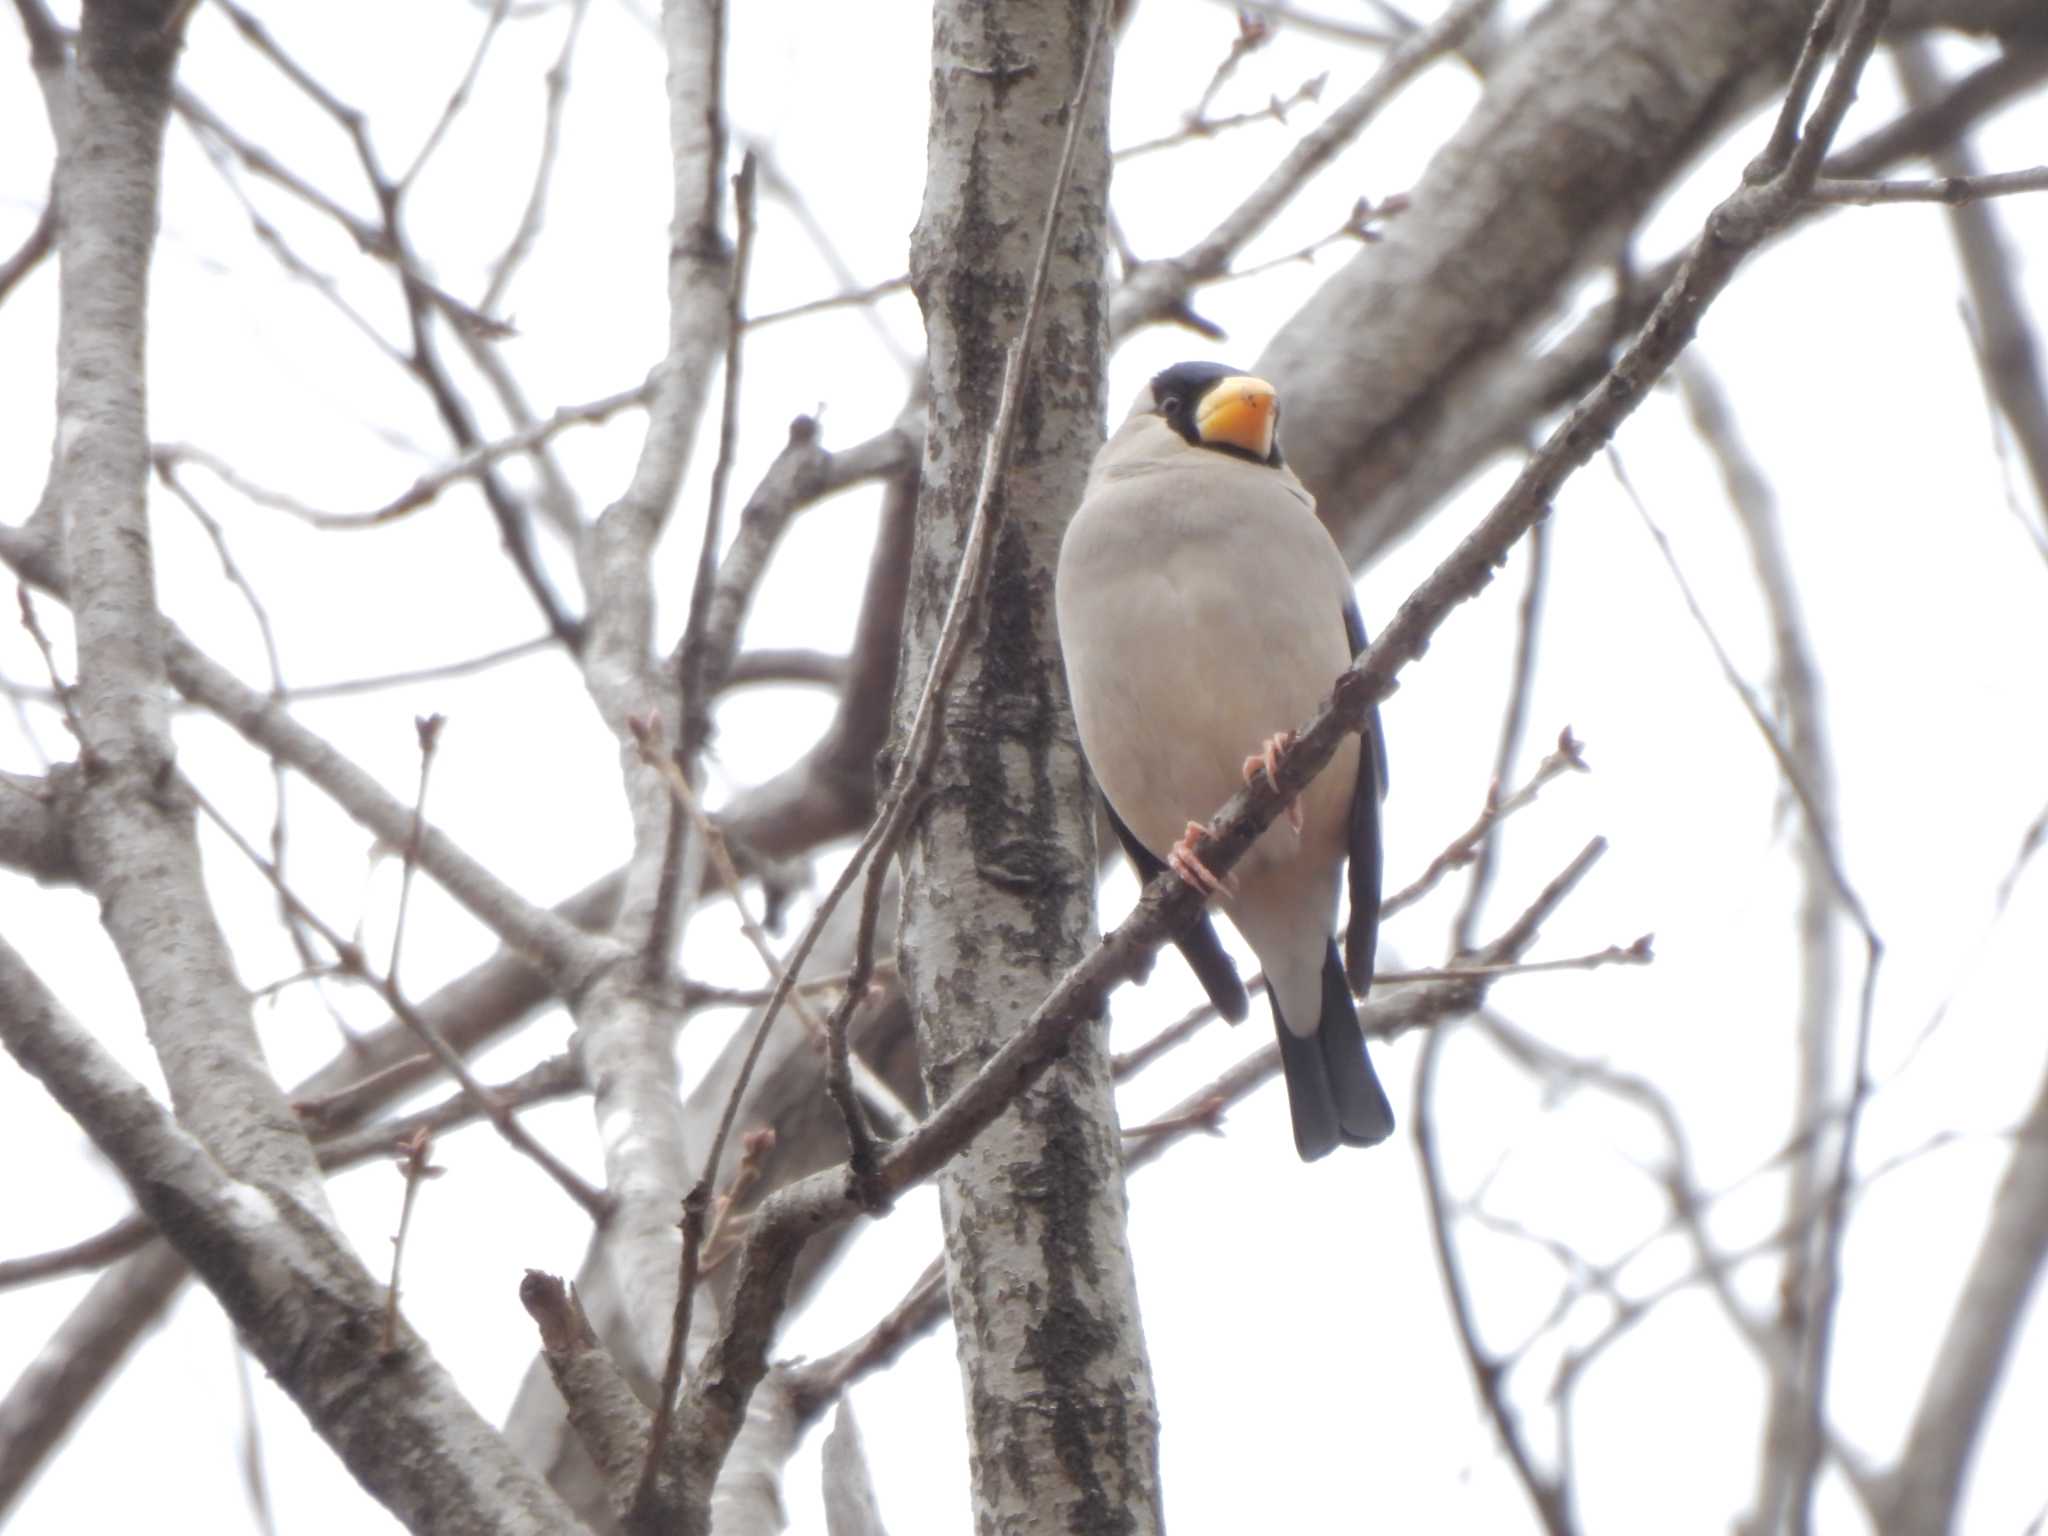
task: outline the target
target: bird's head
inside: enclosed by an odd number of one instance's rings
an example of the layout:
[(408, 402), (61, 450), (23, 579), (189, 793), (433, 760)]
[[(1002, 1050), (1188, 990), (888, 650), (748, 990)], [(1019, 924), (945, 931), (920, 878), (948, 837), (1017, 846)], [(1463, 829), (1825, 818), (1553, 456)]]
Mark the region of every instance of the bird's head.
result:
[(1226, 365), (1204, 361), (1180, 363), (1153, 376), (1133, 413), (1157, 415), (1190, 445), (1277, 467), (1283, 463), (1277, 432), (1279, 405), (1275, 388), (1266, 381)]

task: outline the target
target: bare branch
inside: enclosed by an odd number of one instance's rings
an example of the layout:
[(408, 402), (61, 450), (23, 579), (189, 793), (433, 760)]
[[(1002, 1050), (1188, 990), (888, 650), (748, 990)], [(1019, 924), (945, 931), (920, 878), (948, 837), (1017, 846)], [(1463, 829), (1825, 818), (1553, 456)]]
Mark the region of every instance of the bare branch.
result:
[(1265, 108), (1213, 118), (1198, 115), (1177, 131), (1127, 146), (1117, 151), (1114, 158), (1123, 161), (1169, 149), (1263, 122), (1286, 123), (1289, 112), (1300, 105), (1319, 102), (1322, 90), (1329, 78), (1325, 72), (1305, 81), (1285, 98), (1274, 96)]
[[(1819, 680), (1768, 482), (1743, 445), (1717, 384), (1696, 352), (1681, 361), (1677, 377), (1695, 426), (1718, 462), (1730, 501), (1748, 542), (1771, 621), (1775, 656), (1774, 694), (1784, 717), (1786, 751), (1831, 837), (1834, 828), (1836, 795), (1820, 697)], [(1800, 1066), (1794, 1113), (1795, 1124), (1816, 1125), (1834, 1099), (1836, 938), (1835, 897), (1822, 847), (1803, 824), (1796, 855), (1801, 877), (1798, 910), (1800, 997), (1796, 1026)], [(1761, 1534), (1780, 1530), (1803, 1442), (1804, 1398), (1790, 1368), (1806, 1321), (1815, 1253), (1810, 1226), (1788, 1241), (1775, 1342), (1759, 1352), (1771, 1381), (1756, 1505), (1746, 1528)], [(1792, 1162), (1786, 1197), (1787, 1214), (1813, 1210), (1825, 1176), (1822, 1137), (1809, 1136)]]
[(1470, 865), (1477, 859), (1500, 824), (1535, 801), (1545, 785), (1566, 772), (1591, 772), (1582, 754), (1584, 748), (1567, 727), (1561, 731), (1555, 747), (1524, 785), (1502, 798), (1497, 783), (1490, 787), (1488, 802), (1474, 822), (1433, 859), (1413, 882), (1388, 896), (1380, 905), (1383, 916), (1391, 915), (1420, 902), (1450, 871)]
[(2048, 165), (2012, 172), (1946, 176), (1924, 180), (1883, 180), (1821, 179), (1816, 182), (1811, 195), (1819, 202), (1870, 206), (1901, 203), (1934, 203), (1958, 207), (1987, 199), (2024, 193), (2048, 191)]
[(1367, 27), (1298, 9), (1279, 0), (1218, 0), (1244, 12), (1249, 12), (1294, 30), (1346, 44), (1368, 48), (1389, 48), (1402, 41), (1404, 34), (1398, 31)]
[(412, 187), (443, 140), (448, 130), (467, 104), (483, 66), (484, 61), (509, 9), (510, 0), (492, 0), (483, 28), (463, 75), (450, 94), (442, 112), (435, 121), (408, 168), (397, 179), (396, 185), (401, 195)]
[(2048, 1078), (2044, 1078), (2031, 1109), (2015, 1133), (2011, 1158), (1993, 1196), (1990, 1217), (1955, 1302), (1897, 1462), (1880, 1483), (1878, 1529), (1888, 1536), (1953, 1528), (1963, 1485), (1992, 1401), (2013, 1359), (2013, 1347), (2048, 1260)]
[[(335, 1132), (315, 1142), (322, 1171), (332, 1174), (392, 1156), (395, 1148), (417, 1134), (439, 1135), (485, 1118), (489, 1111), (484, 1101), (463, 1090), (430, 1107), (357, 1129)], [(49, 1252), (0, 1262), (0, 1291), (93, 1270), (124, 1258), (149, 1244), (157, 1234), (151, 1221), (132, 1214), (88, 1239)], [(511, 1079), (485, 1087), (483, 1098), (510, 1111), (552, 1101), (587, 1091), (580, 1064), (567, 1054), (551, 1057)], [(368, 1084), (365, 1096), (381, 1100), (395, 1095), (389, 1080)], [(318, 1127), (323, 1104), (297, 1105), (309, 1126)], [(423, 1054), (412, 1061), (430, 1064), (434, 1058)]]
[[(2025, 460), (2040, 526), (2048, 526), (2048, 381), (2044, 381), (2034, 316), (2019, 290), (2013, 256), (1994, 210), (1959, 205), (1947, 219), (1976, 321), (1979, 364), (1986, 386)], [(1894, 55), (1907, 101), (1915, 112), (1929, 111), (1942, 96), (1942, 80), (1929, 46), (1921, 40), (1907, 39), (1895, 46)], [(1930, 158), (1943, 179), (1969, 184), (1979, 173), (1975, 155), (1960, 135), (1933, 151)]]
[(572, 1426), (604, 1477), (614, 1510), (622, 1519), (630, 1510), (634, 1475), (644, 1460), (648, 1434), (646, 1409), (603, 1347), (574, 1292), (553, 1276), (529, 1269), (519, 1289), (520, 1299), (539, 1329), (544, 1360), (567, 1407)]
[(75, 76), (75, 113), (60, 146), (61, 243), (58, 407), (62, 445), (52, 480), (64, 513), (66, 583), (74, 617), (79, 673), (76, 694), (82, 773), (72, 823), (79, 864), (133, 984), (181, 1120), (234, 1175), (292, 1192), (313, 1213), (327, 1209), (311, 1152), (268, 1071), (224, 939), (205, 892), (189, 805), (178, 803), (164, 679), (164, 660), (145, 502), (148, 450), (143, 361), (148, 266), (157, 223), (158, 169), (177, 38), (163, 33), (167, 8), (88, 8)]
[(1562, 1461), (1554, 1473), (1545, 1473), (1536, 1464), (1519, 1419), (1504, 1390), (1504, 1367), (1481, 1341), (1475, 1308), (1453, 1237), (1449, 1195), (1445, 1187), (1435, 1125), (1436, 1079), (1446, 1032), (1438, 1029), (1426, 1038), (1418, 1067), (1411, 1120), (1428, 1198), (1432, 1234), (1441, 1277), (1468, 1368), (1501, 1445), (1547, 1536), (1573, 1536), (1578, 1527), (1573, 1505), (1570, 1461)]
[[(1539, 523), (1529, 538), (1526, 585), (1517, 620), (1516, 646), (1489, 790), (1489, 810), (1512, 773), (1521, 748), (1534, 681), (1537, 642), (1547, 584), (1550, 548), (1549, 523)], [(1496, 816), (1492, 825), (1486, 826), (1472, 855), (1472, 870), (1466, 893), (1452, 925), (1450, 951), (1454, 956), (1468, 950), (1495, 874), (1499, 841)], [(1568, 729), (1560, 734), (1557, 751), (1544, 767), (1561, 754), (1577, 760), (1580, 752)], [(1584, 771), (1583, 760), (1575, 764)]]
[(0, 1519), (7, 1518), (47, 1458), (89, 1408), (103, 1386), (125, 1362), (136, 1344), (154, 1325), (188, 1273), (183, 1260), (167, 1246), (161, 1244), (103, 1274), (21, 1374), (0, 1403)]
[(472, 1075), (462, 1057), (405, 999), (391, 976), (378, 976), (368, 965), (360, 949), (324, 921), (284, 883), (272, 861), (264, 859), (219, 810), (193, 790), (198, 806), (244, 857), (262, 873), (282, 900), (334, 951), (343, 969), (372, 987), (480, 1109), (510, 1146), (531, 1160), (593, 1218), (601, 1220), (611, 1215), (610, 1203), (528, 1133), (507, 1106), (493, 1099), (489, 1089)]
[(570, 0), (568, 21), (560, 51), (545, 75), (545, 102), (542, 141), (528, 198), (512, 237), (491, 268), (485, 290), (476, 307), (480, 313), (491, 314), (498, 309), (511, 282), (533, 248), (544, 219), (547, 196), (559, 148), (561, 123), (567, 95), (571, 66), (590, 0)]
[(589, 402), (559, 408), (548, 417), (499, 439), (477, 446), (446, 465), (420, 477), (407, 491), (376, 509), (362, 513), (319, 513), (293, 502), (275, 500), (270, 503), (304, 516), (317, 527), (341, 529), (380, 526), (434, 501), (451, 484), (480, 475), (503, 460), (529, 452), (549, 442), (570, 426), (602, 423), (623, 410), (645, 407), (653, 392), (652, 380)]
[(1299, 142), (1267, 179), (1200, 242), (1174, 258), (1144, 262), (1129, 274), (1110, 302), (1111, 335), (1118, 339), (1147, 324), (1169, 321), (1215, 330), (1206, 322), (1195, 322), (1190, 300), (1196, 287), (1222, 276), (1240, 250), (1296, 195), (1304, 183), (1340, 152), (1423, 68), (1455, 50), (1491, 9), (1496, 0), (1456, 0), (1435, 23), (1397, 42), (1370, 79)]
[(455, 1533), (550, 1532), (573, 1536), (575, 1523), (539, 1478), (519, 1463), (407, 1328), (390, 1354), (344, 1346), (381, 1310), (380, 1289), (317, 1212), (279, 1186), (256, 1186), (234, 1179), (58, 1005), (8, 945), (0, 944), (0, 1040), (94, 1138), (118, 1167), (143, 1208), (205, 1279), (252, 1349), (366, 1488), (409, 1525)]
[(546, 634), (469, 658), (393, 673), (285, 688), (279, 697), (281, 703), (302, 703), (410, 687), (471, 676), (494, 667), (541, 653), (559, 644), (557, 636)]

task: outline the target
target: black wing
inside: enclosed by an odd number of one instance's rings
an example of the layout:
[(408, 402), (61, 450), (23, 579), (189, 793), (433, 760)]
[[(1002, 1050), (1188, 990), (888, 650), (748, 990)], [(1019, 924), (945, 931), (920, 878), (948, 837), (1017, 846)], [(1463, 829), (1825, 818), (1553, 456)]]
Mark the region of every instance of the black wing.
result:
[[(1350, 910), (1345, 936), (1345, 978), (1354, 992), (1362, 997), (1369, 989), (1375, 957), (1382, 878), (1380, 807), (1388, 782), (1385, 741), (1376, 705), (1362, 734), (1357, 778), (1352, 800), (1349, 833), (1349, 886)], [(1369, 639), (1355, 601), (1345, 603), (1344, 620), (1351, 652), (1354, 658), (1366, 649)]]
[[(1206, 911), (1201, 912), (1193, 926), (1174, 941), (1219, 1013), (1232, 1024), (1242, 1022), (1249, 1013), (1249, 999), (1235, 966), (1221, 942)], [(1144, 846), (1103, 799), (1104, 808), (1116, 836), (1141, 876), (1141, 880), (1148, 883), (1168, 867)]]

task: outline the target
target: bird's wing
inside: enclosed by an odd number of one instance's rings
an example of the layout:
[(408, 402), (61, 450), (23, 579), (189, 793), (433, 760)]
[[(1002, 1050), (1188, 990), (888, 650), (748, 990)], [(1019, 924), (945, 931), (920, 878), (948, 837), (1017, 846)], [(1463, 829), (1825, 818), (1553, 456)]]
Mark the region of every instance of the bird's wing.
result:
[[(1175, 943), (1221, 1016), (1233, 1024), (1244, 1021), (1249, 1011), (1249, 997), (1234, 964), (1221, 942), (1206, 909), (1200, 911), (1193, 925), (1175, 938)], [(1121, 846), (1139, 873), (1142, 882), (1148, 883), (1167, 868), (1163, 861), (1151, 853), (1134, 835), (1104, 798), (1102, 805)]]
[[(1354, 992), (1362, 997), (1369, 989), (1375, 957), (1382, 878), (1380, 807), (1388, 782), (1385, 742), (1376, 705), (1365, 728), (1350, 811), (1348, 884), (1350, 908), (1345, 937), (1345, 977)], [(1369, 639), (1355, 600), (1345, 604), (1344, 622), (1353, 658), (1365, 650)]]

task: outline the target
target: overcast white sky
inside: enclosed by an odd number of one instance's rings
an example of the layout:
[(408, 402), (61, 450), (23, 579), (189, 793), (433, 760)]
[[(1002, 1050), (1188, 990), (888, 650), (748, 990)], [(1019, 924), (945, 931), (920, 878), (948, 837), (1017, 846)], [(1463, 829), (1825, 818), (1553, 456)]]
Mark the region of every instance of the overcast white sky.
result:
[[(1947, 1129), (1963, 1139), (1882, 1179), (1856, 1210), (1832, 1404), (1843, 1434), (1878, 1458), (1895, 1447), (2045, 1048), (2039, 968), (2048, 879), (2030, 869), (1995, 922), (1994, 896), (2048, 790), (2048, 569), (2009, 503), (1963, 329), (1942, 213), (1914, 206), (1840, 213), (1755, 262), (1711, 313), (1701, 339), (1776, 490), (1827, 692), (1848, 869), (1886, 941), (1864, 1162), (1873, 1166)], [(1558, 784), (1507, 832), (1497, 924), (1598, 832), (1611, 851), (1546, 932), (1539, 958), (1657, 935), (1654, 967), (1505, 981), (1494, 1004), (1548, 1040), (1653, 1077), (1684, 1113), (1707, 1188), (1741, 1180), (1782, 1142), (1790, 1103), (1794, 883), (1775, 773), (1629, 504), (1596, 465), (1562, 495), (1527, 767), (1568, 723), (1597, 772)], [(1168, 1518), (1180, 1530), (1519, 1530), (1531, 1522), (1480, 1415), (1442, 1303), (1410, 1145), (1299, 1166), (1276, 1085), (1132, 1185), (1132, 1232), (1162, 1413)], [(436, 424), (346, 321), (271, 261), (189, 131), (172, 126), (150, 344), (152, 429), (330, 511), (378, 506), (446, 451)], [(667, 155), (660, 50), (624, 4), (594, 0), (576, 69), (547, 233), (511, 304), (521, 335), (508, 354), (543, 411), (636, 383), (662, 344)], [(524, 892), (553, 900), (616, 864), (627, 846), (613, 752), (567, 663), (548, 655), (460, 682), (307, 705), (301, 716), (409, 796), (415, 713), (449, 714), (431, 814)], [(858, 282), (900, 274), (923, 185), (927, 24), (921, 6), (735, 5), (729, 107), (808, 197)], [(290, 681), (303, 684), (457, 658), (540, 632), (475, 496), (464, 492), (377, 534), (312, 533), (200, 479), (244, 569), (270, 600)], [(1578, 1411), (1579, 1486), (1588, 1530), (1725, 1529), (1750, 1493), (1762, 1377), (1702, 1295), (1665, 1307), (1591, 1377)], [(217, 1308), (190, 1290), (18, 1510), (11, 1531), (80, 1531), (161, 1512), (241, 1529), (234, 1350)], [(514, 1286), (526, 1265), (573, 1272), (584, 1246), (578, 1213), (483, 1131), (448, 1138), (408, 1253), (407, 1309), (487, 1413), (501, 1413), (531, 1353)], [(1456, 1185), (1491, 1179), (1488, 1207), (1601, 1255), (1621, 1252), (1658, 1220), (1651, 1136), (1631, 1117), (1575, 1104), (1558, 1114), (1467, 1036), (1447, 1053), (1442, 1111)], [(1389, 879), (1403, 884), (1475, 814), (1491, 769), (1520, 565), (1448, 626), (1390, 703)], [(559, 21), (509, 25), (466, 115), (415, 192), (413, 233), (445, 284), (467, 294), (518, 218)], [(921, 341), (914, 301), (899, 295), (868, 317), (844, 312), (750, 338), (736, 488), (756, 480), (795, 414), (822, 406), (828, 443), (852, 444), (893, 419)], [(406, 163), (467, 61), (477, 9), (388, 3), (264, 8), (282, 43), (370, 117), (387, 162)], [(1765, 681), (1768, 635), (1718, 478), (1667, 392), (1629, 423), (1618, 447), (1746, 677)], [(967, 1470), (949, 1333), (854, 1392), (888, 1521), (899, 1536), (965, 1527)], [(0, 1245), (9, 1257), (76, 1240), (127, 1210), (119, 1183), (11, 1060), (0, 1068)], [(1407, 94), (1245, 257), (1285, 254), (1337, 226), (1355, 198), (1407, 189), (1477, 93), (1469, 73), (1445, 64)], [(135, 1072), (158, 1080), (89, 898), (0, 875), (0, 928)], [(807, 515), (761, 594), (749, 641), (838, 648), (850, 631), (877, 498), (861, 492)], [(1270, 124), (1119, 171), (1116, 217), (1144, 254), (1181, 250), (1277, 157), (1291, 131)], [(202, 5), (180, 71), (188, 88), (323, 187), (355, 187), (347, 148)], [(1227, 48), (1235, 20), (1209, 0), (1146, 0), (1117, 61), (1115, 142), (1171, 131)], [(56, 273), (47, 267), (0, 309), (0, 517), (24, 518), (42, 487), (52, 414)], [(2048, 1414), (2048, 1337), (2035, 1317), (1981, 1453), (1966, 1531), (2016, 1532), (2048, 1501), (2036, 1437)], [(1203, 295), (1228, 344), (1161, 330), (1135, 337), (1111, 367), (1116, 408), (1159, 365), (1192, 355), (1244, 362), (1350, 249)], [(870, 1232), (788, 1347), (822, 1352), (867, 1328), (937, 1250), (936, 1202), (918, 1195)], [(278, 1529), (306, 1533), (392, 1529), (277, 1392), (256, 1386)], [(301, 785), (293, 789), (296, 882), (327, 915), (388, 934), (396, 871), (366, 872), (367, 837)], [(256, 633), (192, 520), (159, 496), (163, 600), (201, 645), (261, 680)], [(12, 250), (41, 209), (50, 145), (12, 10), (0, 12), (0, 249)], [(722, 710), (720, 786), (764, 778), (824, 723), (825, 699), (744, 695)], [(1488, 1340), (1511, 1347), (1549, 1310), (1557, 1274), (1526, 1245), (1466, 1234)], [(1286, 31), (1227, 88), (1218, 110), (1253, 108), (1326, 69), (1338, 101), (1376, 60)], [(765, 208), (749, 304), (757, 313), (835, 292), (840, 282), (772, 199)], [(256, 882), (215, 839), (207, 847), (246, 981), (261, 985), (297, 968)], [(1362, 581), (1367, 622), (1383, 617), (1483, 510), (1506, 470), (1493, 471)], [(268, 773), (211, 720), (180, 725), (186, 765), (251, 830), (268, 824)], [(409, 984), (422, 991), (490, 952), (483, 930), (423, 887), (408, 923)], [(1147, 1119), (1264, 1038), (1264, 1011), (1240, 1034), (1216, 1029), (1128, 1090), (1126, 1121)], [(260, 203), (395, 336), (392, 288), (330, 231), (258, 188)], [(86, 1289), (82, 1278), (0, 1295), (0, 1374), (11, 1380)], [(1683, 242), (1761, 141), (1754, 123), (1712, 156), (1651, 226), (1651, 258)], [(623, 486), (641, 431), (632, 416), (563, 437), (560, 451), (593, 509)], [(264, 1011), (265, 1040), (287, 1081), (332, 1053), (326, 1013), (303, 987)], [(384, 1265), (399, 1186), (376, 1169), (338, 1180), (336, 1204), (372, 1267)], [(712, 454), (704, 444), (669, 540), (664, 636), (679, 624)], [(2048, 199), (1999, 205), (2029, 295), (2048, 294)], [(1113, 1010), (1127, 1040), (1197, 997), (1172, 959)], [(1994, 169), (2035, 164), (2048, 122), (2040, 104), (1992, 123), (1979, 145)], [(695, 971), (750, 986), (756, 965), (717, 913), (691, 930)], [(1385, 937), (1405, 963), (1438, 961), (1455, 894), (1400, 917)], [(30, 708), (34, 740), (0, 718), (0, 768), (32, 772), (68, 747), (52, 715)], [(573, 1163), (596, 1170), (586, 1105), (571, 1102), (530, 1118)], [(1780, 1197), (1768, 1180), (1716, 1211), (1729, 1242), (1769, 1227)], [(497, 1075), (563, 1045), (559, 1013), (486, 1062)], [(819, 1531), (814, 1448), (791, 1482), (794, 1529)], [(1404, 1119), (1418, 1041), (1375, 1050)], [(1883, 63), (1868, 76), (1849, 136), (1897, 106)], [(41, 682), (34, 648), (0, 625), (0, 674)], [(705, 1018), (684, 1035), (685, 1071), (714, 1052), (728, 1023)], [(1643, 1289), (1684, 1262), (1674, 1246), (1628, 1274)], [(1740, 1288), (1761, 1307), (1775, 1275), (1752, 1266)], [(1113, 917), (1135, 889), (1120, 873), (1103, 895)], [(1519, 1401), (1541, 1417), (1540, 1369)]]

